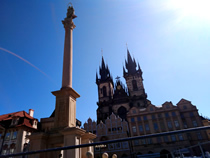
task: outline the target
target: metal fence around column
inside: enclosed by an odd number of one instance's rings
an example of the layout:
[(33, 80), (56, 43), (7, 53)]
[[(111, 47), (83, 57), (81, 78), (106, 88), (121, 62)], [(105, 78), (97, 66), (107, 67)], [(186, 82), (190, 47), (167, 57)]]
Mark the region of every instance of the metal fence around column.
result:
[(77, 145), (73, 146), (69, 146), (54, 148), (40, 150), (34, 151), (24, 152), (12, 154), (4, 155), (0, 155), (0, 158), (14, 157), (19, 156), (29, 155), (42, 153), (47, 152), (59, 151), (64, 150), (68, 150), (73, 149), (86, 147), (99, 145), (115, 143), (120, 142), (130, 141), (139, 139), (143, 139), (156, 137), (168, 135), (172, 135), (176, 134), (192, 132), (197, 131), (206, 130), (210, 129), (210, 126), (201, 126), (203, 127), (192, 128), (179, 130), (167, 132), (158, 133), (154, 134), (151, 134), (139, 136), (129, 137), (118, 139), (111, 140), (98, 142), (86, 144)]

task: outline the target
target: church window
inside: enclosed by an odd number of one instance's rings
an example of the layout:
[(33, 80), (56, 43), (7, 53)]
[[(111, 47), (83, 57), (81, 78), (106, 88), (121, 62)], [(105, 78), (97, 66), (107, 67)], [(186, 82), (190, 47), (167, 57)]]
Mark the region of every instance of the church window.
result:
[(103, 96), (106, 97), (107, 95), (107, 91), (105, 85), (103, 88)]
[(111, 128), (108, 128), (108, 131), (111, 132)]
[(116, 131), (117, 129), (116, 128), (112, 128), (112, 131)]
[(145, 122), (147, 120), (147, 116), (143, 116)]
[(170, 107), (169, 103), (168, 105), (167, 103), (166, 108), (169, 109)]
[(155, 115), (152, 115), (152, 120), (155, 120), (156, 119)]
[(183, 109), (187, 109), (187, 106), (185, 105), (184, 104)]
[(136, 110), (133, 110), (133, 114), (136, 114)]
[(153, 107), (150, 107), (150, 111), (153, 111)]
[(141, 121), (141, 117), (139, 115), (137, 118), (138, 121)]
[(138, 90), (137, 84), (136, 80), (132, 80), (133, 90), (136, 91)]
[(126, 115), (127, 111), (125, 107), (122, 106), (118, 109), (117, 113), (120, 117), (121, 118), (126, 120)]
[(119, 127), (117, 128), (119, 132), (120, 131), (122, 130), (122, 127)]

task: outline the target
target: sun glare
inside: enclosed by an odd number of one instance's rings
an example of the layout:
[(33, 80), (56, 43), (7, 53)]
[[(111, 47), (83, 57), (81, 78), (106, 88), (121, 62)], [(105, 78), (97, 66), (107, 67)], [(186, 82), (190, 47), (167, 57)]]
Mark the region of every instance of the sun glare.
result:
[(210, 0), (170, 0), (169, 3), (170, 8), (172, 8), (176, 10), (182, 16), (186, 18), (187, 17), (194, 18), (198, 18), (200, 20), (210, 20)]

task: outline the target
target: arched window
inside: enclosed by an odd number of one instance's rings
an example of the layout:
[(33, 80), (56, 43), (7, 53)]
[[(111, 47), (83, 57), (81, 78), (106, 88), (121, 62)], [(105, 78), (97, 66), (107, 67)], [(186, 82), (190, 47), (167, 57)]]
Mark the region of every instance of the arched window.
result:
[(125, 107), (121, 106), (118, 110), (117, 114), (121, 117), (120, 118), (127, 120), (126, 119), (126, 115), (127, 111)]
[(5, 144), (2, 149), (2, 153), (0, 154), (5, 155), (7, 154), (8, 146), (9, 145)]
[(136, 80), (132, 80), (133, 90), (136, 91), (138, 90), (137, 84)]
[(103, 86), (103, 97), (106, 97), (107, 95), (107, 91), (105, 86)]

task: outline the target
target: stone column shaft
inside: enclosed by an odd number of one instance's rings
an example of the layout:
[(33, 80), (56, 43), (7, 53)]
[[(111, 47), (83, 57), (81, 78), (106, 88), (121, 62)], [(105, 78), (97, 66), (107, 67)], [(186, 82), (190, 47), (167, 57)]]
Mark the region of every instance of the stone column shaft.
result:
[(72, 75), (73, 57), (73, 40), (72, 38), (73, 30), (75, 27), (74, 23), (73, 22), (72, 18), (68, 19), (64, 19), (66, 20), (62, 21), (64, 25), (65, 31), (65, 39), (64, 48), (63, 65), (62, 83), (62, 88), (71, 88), (72, 86)]

